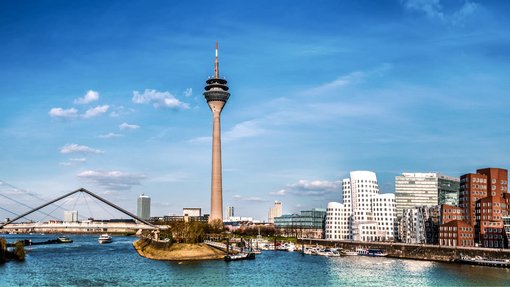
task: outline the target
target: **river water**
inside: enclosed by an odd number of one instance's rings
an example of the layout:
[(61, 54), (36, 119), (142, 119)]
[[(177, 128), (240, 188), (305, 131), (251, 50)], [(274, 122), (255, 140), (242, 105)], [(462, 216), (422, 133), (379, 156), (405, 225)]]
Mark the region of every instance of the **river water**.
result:
[[(186, 262), (174, 262), (156, 261), (144, 258), (138, 255), (132, 246), (135, 237), (114, 237), (114, 243), (101, 245), (97, 243), (97, 235), (70, 235), (74, 242), (69, 244), (46, 245), (27, 247), (28, 253), (25, 262), (9, 262), (0, 266), (0, 286), (185, 286), (482, 286), (510, 286), (510, 269), (452, 264), (435, 262), (354, 256), (349, 257), (329, 258), (318, 256), (303, 256), (297, 253), (266, 251), (254, 260), (232, 262), (216, 261)], [(43, 241), (57, 237), (46, 235), (1, 235), (10, 242), (20, 238), (36, 241)]]

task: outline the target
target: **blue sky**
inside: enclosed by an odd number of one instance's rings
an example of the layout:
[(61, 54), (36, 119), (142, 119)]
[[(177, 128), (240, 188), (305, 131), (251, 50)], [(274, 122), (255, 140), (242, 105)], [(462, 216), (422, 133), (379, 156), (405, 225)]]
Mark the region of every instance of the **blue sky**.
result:
[[(179, 2), (159, 1), (0, 1), (0, 91), (2, 106), (0, 117), (0, 179), (47, 200), (81, 187), (98, 193), (134, 212), (137, 195), (143, 192), (152, 196), (152, 215), (180, 214), (183, 207), (200, 207), (209, 212), (212, 116), (202, 94), (205, 81), (213, 72), (215, 41), (220, 44), (220, 74), (229, 80), (231, 96), (222, 114), (224, 206), (235, 206), (238, 215), (266, 219), (268, 210), (274, 200), (282, 200), (285, 213), (326, 206), (328, 201), (340, 201), (340, 181), (352, 170), (371, 170), (377, 173), (382, 192), (393, 192), (394, 176), (404, 172), (437, 172), (457, 176), (488, 166), (507, 168), (510, 161), (510, 80), (510, 32), (507, 1), (435, 0), (391, 0), (383, 1), (186, 1)], [(14, 188), (1, 184), (0, 191), (23, 198)], [(2, 201), (11, 210), (21, 212), (24, 208)], [(40, 203), (28, 197), (31, 206)]]

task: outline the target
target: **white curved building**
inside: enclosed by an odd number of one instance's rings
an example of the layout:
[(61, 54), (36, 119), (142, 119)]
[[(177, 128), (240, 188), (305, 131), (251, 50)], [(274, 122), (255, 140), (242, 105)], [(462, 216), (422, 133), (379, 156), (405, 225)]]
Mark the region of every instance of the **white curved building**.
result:
[(343, 195), (343, 203), (332, 202), (328, 203), (326, 218), (325, 235), (325, 239), (336, 240), (350, 240), (369, 241), (394, 240), (396, 216), (395, 215), (395, 198), (394, 194), (379, 194), (378, 184), (376, 174), (370, 171), (352, 171), (349, 178), (343, 179), (342, 183)]

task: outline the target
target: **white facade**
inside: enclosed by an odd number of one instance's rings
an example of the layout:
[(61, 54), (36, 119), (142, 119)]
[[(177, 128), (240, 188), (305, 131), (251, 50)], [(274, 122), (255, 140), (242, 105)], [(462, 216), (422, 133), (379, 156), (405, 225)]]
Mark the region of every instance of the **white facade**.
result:
[(271, 208), (270, 209), (268, 213), (268, 222), (270, 223), (274, 223), (274, 218), (276, 217), (280, 217), (282, 214), (282, 203), (279, 201), (275, 201), (274, 206)]
[(143, 194), (141, 194), (137, 200), (137, 216), (143, 219), (150, 219), (150, 209), (151, 201), (150, 197)]
[(326, 239), (370, 241), (385, 240), (393, 240), (395, 236), (395, 199), (394, 194), (379, 194), (378, 182), (375, 173), (368, 171), (354, 171), (350, 173), (350, 178), (343, 179), (342, 183), (343, 195), (343, 203), (330, 202), (327, 209), (325, 235)]
[(78, 211), (64, 211), (64, 222), (78, 222)]
[(201, 208), (183, 208), (183, 216), (197, 217), (201, 216)]

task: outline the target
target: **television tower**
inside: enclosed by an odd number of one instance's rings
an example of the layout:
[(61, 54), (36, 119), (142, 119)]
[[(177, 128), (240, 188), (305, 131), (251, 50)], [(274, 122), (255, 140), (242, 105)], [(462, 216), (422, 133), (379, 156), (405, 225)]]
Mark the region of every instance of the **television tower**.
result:
[(211, 194), (211, 207), (209, 221), (210, 222), (218, 219), (222, 221), (223, 219), (222, 183), (221, 147), (221, 140), (220, 117), (221, 111), (228, 100), (230, 95), (226, 80), (219, 77), (218, 44), (216, 42), (216, 53), (214, 69), (214, 76), (209, 78), (206, 82), (205, 91), (203, 93), (211, 110), (213, 115), (212, 156)]

